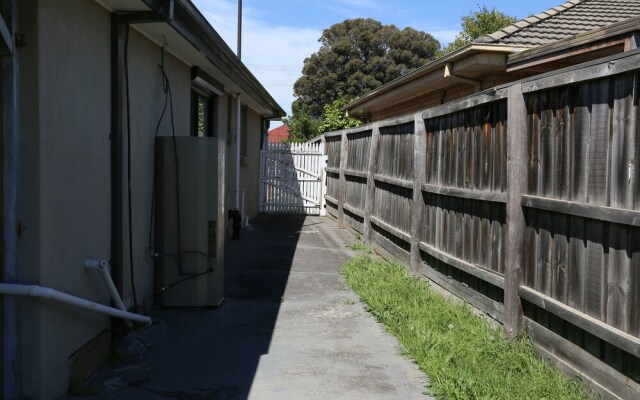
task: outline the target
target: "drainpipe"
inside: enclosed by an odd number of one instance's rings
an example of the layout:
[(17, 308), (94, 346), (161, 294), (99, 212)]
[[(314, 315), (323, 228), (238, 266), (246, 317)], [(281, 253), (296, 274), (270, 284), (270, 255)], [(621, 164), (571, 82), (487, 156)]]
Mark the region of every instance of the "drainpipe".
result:
[(237, 94), (236, 111), (236, 139), (237, 137), (236, 146), (236, 157), (235, 162), (236, 166), (235, 171), (235, 209), (240, 211), (240, 167), (241, 145), (241, 100), (240, 93)]
[(117, 309), (61, 292), (51, 288), (34, 285), (27, 285), (0, 283), (0, 294), (12, 296), (28, 296), (54, 300), (79, 307), (115, 317), (142, 323), (149, 325), (152, 323), (151, 318), (141, 315)]
[[(1, 22), (5, 27), (2, 42), (2, 125), (3, 147), (3, 211), (4, 223), (3, 228), (4, 254), (3, 258), (4, 270), (4, 283), (13, 284), (18, 281), (18, 262), (17, 255), (18, 239), (20, 228), (18, 217), (19, 199), (20, 164), (19, 85), (19, 54), (15, 45), (15, 34), (17, 30), (17, 0), (2, 0), (2, 13), (4, 18)], [(17, 299), (13, 296), (4, 296), (4, 358), (3, 362), (4, 398), (8, 400), (12, 400), (21, 398), (20, 373), (19, 328), (17, 306)]]

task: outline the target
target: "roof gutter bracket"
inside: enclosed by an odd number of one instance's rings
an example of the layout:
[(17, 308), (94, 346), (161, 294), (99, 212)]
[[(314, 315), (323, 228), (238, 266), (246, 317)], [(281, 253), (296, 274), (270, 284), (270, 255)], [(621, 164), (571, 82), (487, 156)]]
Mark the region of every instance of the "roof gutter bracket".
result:
[(453, 72), (453, 66), (451, 63), (447, 63), (444, 67), (444, 78), (450, 78), (458, 82), (470, 85), (474, 87), (476, 91), (481, 91), (482, 87), (482, 81), (469, 78), (457, 75)]

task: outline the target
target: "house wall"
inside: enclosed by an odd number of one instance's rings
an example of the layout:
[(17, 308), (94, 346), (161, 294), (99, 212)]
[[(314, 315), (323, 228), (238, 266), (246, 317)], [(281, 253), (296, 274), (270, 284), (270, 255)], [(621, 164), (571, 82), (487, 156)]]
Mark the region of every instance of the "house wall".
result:
[[(98, 274), (83, 269), (83, 259), (109, 259), (111, 250), (111, 14), (95, 2), (71, 0), (28, 0), (20, 2), (21, 32), (25, 33), (27, 45), (21, 49), (22, 168), (21, 220), (25, 228), (20, 244), (20, 280), (25, 283), (40, 285), (104, 304), (110, 304), (110, 297)], [(129, 50), (132, 150), (133, 248), (138, 304), (149, 305), (153, 302), (154, 260), (147, 253), (154, 157), (154, 133), (164, 102), (160, 72), (161, 48), (131, 28)], [(22, 382), (23, 395), (28, 398), (51, 399), (66, 393), (68, 382), (68, 357), (110, 326), (110, 317), (50, 301), (25, 298), (21, 303)], [(167, 54), (165, 67), (171, 81), (176, 135), (189, 136), (190, 67)], [(131, 303), (131, 283), (129, 279), (126, 188), (126, 179), (123, 188), (125, 262), (123, 280), (125, 302)], [(160, 128), (159, 135), (171, 135), (169, 113)]]
[(251, 218), (255, 217), (258, 213), (259, 205), (260, 165), (260, 151), (262, 136), (262, 117), (257, 113), (249, 108), (247, 115), (247, 152), (245, 160), (241, 166), (241, 186), (245, 193), (245, 214)]
[[(244, 191), (244, 205), (245, 215), (252, 218), (258, 215), (260, 160), (261, 132), (262, 116), (248, 107), (247, 114), (247, 152), (246, 157), (242, 157), (242, 162), (240, 168), (240, 190)], [(236, 151), (237, 135), (236, 122), (237, 98), (231, 95), (231, 109), (229, 113), (228, 99), (230, 95), (226, 94), (219, 99), (220, 115), (224, 116), (231, 115), (230, 122), (221, 121), (220, 127), (219, 133), (227, 138), (226, 161), (226, 210), (235, 209), (235, 191)]]
[[(88, 258), (108, 259), (110, 252), (110, 175), (109, 171), (110, 149), (109, 139), (110, 123), (110, 14), (92, 2), (56, 1), (20, 2), (20, 14), (31, 20), (21, 26), (28, 39), (21, 62), (22, 88), (22, 194), (21, 219), (26, 228), (20, 244), (20, 278), (25, 283), (37, 284), (101, 303), (109, 303), (109, 296), (98, 274), (83, 270), (82, 260)], [(25, 397), (50, 398), (65, 392), (67, 385), (67, 358), (81, 346), (109, 327), (109, 317), (45, 300), (24, 299), (21, 312), (23, 393)]]
[[(413, 113), (432, 107), (459, 99), (476, 93), (475, 87), (467, 84), (459, 84), (443, 90), (440, 90), (424, 94), (403, 102), (391, 103), (389, 106), (377, 111), (372, 112), (370, 118), (372, 122), (383, 120)], [(515, 81), (531, 75), (529, 74), (521, 74), (493, 73), (477, 79), (482, 82), (482, 90)]]
[[(149, 256), (149, 231), (151, 215), (151, 203), (155, 169), (155, 130), (164, 105), (164, 97), (162, 75), (158, 66), (163, 61), (161, 48), (133, 29), (130, 29), (129, 58), (131, 116), (132, 183), (132, 215), (134, 272), (137, 300), (139, 305), (146, 309), (153, 304), (154, 282), (153, 276), (155, 259)], [(173, 104), (175, 129), (176, 136), (190, 136), (190, 118), (191, 86), (190, 67), (167, 53), (165, 53), (164, 68), (169, 80)], [(123, 225), (122, 245), (125, 253), (123, 265), (123, 299), (126, 305), (133, 305), (132, 288), (129, 272), (130, 268), (128, 252), (129, 246), (128, 223), (128, 186), (125, 178), (123, 185)], [(172, 136), (170, 106), (168, 106), (157, 136)], [(125, 169), (126, 175), (126, 139), (124, 146)]]
[[(110, 304), (110, 296), (98, 274), (83, 268), (84, 259), (111, 259), (111, 89), (111, 13), (95, 2), (72, 0), (24, 0), (19, 2), (20, 30), (25, 35), (26, 45), (20, 48), (21, 163), (22, 177), (20, 220), (24, 228), (19, 245), (19, 278), (22, 283), (40, 285), (103, 304)], [(131, 126), (131, 172), (134, 275), (139, 311), (143, 312), (153, 304), (155, 260), (149, 254), (149, 234), (154, 167), (156, 127), (165, 101), (162, 76), (158, 65), (162, 63), (162, 48), (131, 27), (129, 34), (129, 67)], [(26, 398), (51, 399), (66, 393), (69, 379), (69, 357), (89, 342), (111, 328), (111, 319), (103, 315), (47, 300), (22, 298), (20, 302), (22, 394)], [(171, 87), (175, 132), (177, 136), (190, 136), (191, 66), (166, 53), (164, 63)], [(247, 114), (247, 164), (241, 167), (242, 188), (246, 191), (245, 207), (247, 215), (256, 216), (258, 207), (259, 154), (261, 135), (261, 116), (249, 108)], [(219, 136), (228, 135), (226, 168), (227, 188), (232, 205), (235, 181), (235, 96), (229, 104), (226, 94), (218, 100), (217, 125)], [(124, 251), (121, 284), (125, 306), (133, 305), (129, 258), (127, 175), (127, 135), (123, 137), (124, 177), (121, 202), (124, 213), (120, 238)], [(172, 136), (171, 112), (169, 107), (157, 135)]]

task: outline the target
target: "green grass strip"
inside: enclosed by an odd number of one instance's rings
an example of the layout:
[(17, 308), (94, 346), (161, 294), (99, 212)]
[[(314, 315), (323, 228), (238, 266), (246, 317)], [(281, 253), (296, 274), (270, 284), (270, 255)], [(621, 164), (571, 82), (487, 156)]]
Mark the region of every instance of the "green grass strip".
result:
[(590, 398), (577, 381), (568, 379), (557, 370), (544, 362), (534, 351), (531, 341), (525, 337), (509, 342), (503, 340), (501, 330), (492, 328), (485, 319), (474, 314), (468, 305), (446, 299), (434, 292), (426, 282), (412, 278), (402, 266), (369, 256), (359, 256), (344, 265), (343, 274), (351, 287), (367, 305), (368, 309), (399, 341), (405, 354), (416, 362), (421, 370), (431, 378), (428, 388), (431, 394), (441, 399), (585, 399)]

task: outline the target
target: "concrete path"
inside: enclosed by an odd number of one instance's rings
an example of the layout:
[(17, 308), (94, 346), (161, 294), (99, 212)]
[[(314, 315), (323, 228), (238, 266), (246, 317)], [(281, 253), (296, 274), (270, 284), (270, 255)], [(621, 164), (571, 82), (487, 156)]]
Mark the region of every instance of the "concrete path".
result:
[(340, 266), (356, 254), (344, 246), (355, 241), (348, 232), (335, 228), (335, 222), (325, 218), (278, 217), (265, 216), (255, 219), (252, 231), (243, 231), (240, 241), (229, 242), (227, 247), (226, 298), (222, 306), (215, 310), (158, 310), (153, 316), (166, 322), (169, 331), (148, 351), (128, 364), (102, 370), (92, 381), (100, 387), (100, 394), (81, 399), (178, 399), (185, 400), (208, 399), (240, 400), (329, 399), (429, 399), (423, 394), (426, 378), (411, 362), (399, 355), (398, 344), (364, 309), (357, 296), (348, 289), (339, 273)]

